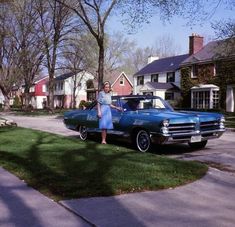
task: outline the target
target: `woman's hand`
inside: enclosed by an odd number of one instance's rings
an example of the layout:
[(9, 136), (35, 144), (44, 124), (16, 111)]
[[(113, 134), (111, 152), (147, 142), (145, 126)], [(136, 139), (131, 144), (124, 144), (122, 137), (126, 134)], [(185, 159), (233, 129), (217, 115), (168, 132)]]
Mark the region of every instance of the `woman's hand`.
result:
[(115, 108), (119, 111), (123, 111), (123, 108), (121, 107), (117, 107)]
[(102, 117), (101, 112), (98, 112), (97, 116), (99, 117), (97, 118), (101, 118)]

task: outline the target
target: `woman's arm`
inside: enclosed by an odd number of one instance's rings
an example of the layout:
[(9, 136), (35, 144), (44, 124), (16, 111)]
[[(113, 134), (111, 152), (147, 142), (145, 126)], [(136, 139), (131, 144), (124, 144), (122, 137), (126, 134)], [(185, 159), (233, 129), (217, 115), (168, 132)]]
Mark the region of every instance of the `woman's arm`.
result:
[(110, 107), (117, 110), (121, 111), (124, 110), (120, 107), (114, 106), (116, 105), (111, 104)]
[(100, 119), (102, 115), (101, 112), (101, 105), (98, 101), (97, 106), (98, 113), (97, 114)]

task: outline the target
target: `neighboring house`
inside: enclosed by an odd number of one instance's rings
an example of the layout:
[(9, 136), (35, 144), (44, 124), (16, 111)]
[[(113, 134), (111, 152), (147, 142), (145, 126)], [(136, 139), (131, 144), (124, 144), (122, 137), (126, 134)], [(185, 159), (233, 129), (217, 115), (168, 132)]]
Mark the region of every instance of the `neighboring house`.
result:
[(221, 107), (230, 112), (235, 112), (235, 44), (234, 40), (227, 40), (213, 41), (204, 46), (203, 45), (203, 37), (193, 34), (190, 38), (192, 46), (196, 46), (196, 49), (191, 49), (190, 56), (182, 62), (181, 66), (182, 70), (182, 90), (186, 91), (184, 99), (189, 93), (192, 96), (187, 98), (191, 101), (191, 108), (200, 109), (217, 109)]
[[(42, 75), (35, 77), (35, 81), (31, 87), (29, 92), (31, 99), (30, 98), (30, 103), (34, 109), (42, 109), (46, 107), (47, 105), (47, 90), (48, 76)], [(24, 96), (24, 85), (22, 88), (22, 96)]]
[(151, 62), (150, 58), (149, 64), (136, 73), (134, 75), (134, 94), (147, 94), (159, 96), (164, 99), (172, 101), (180, 98), (180, 65), (189, 55), (184, 53), (184, 55), (174, 56), (155, 60)]
[[(112, 96), (113, 95), (129, 95), (133, 93), (133, 83), (131, 77), (128, 76), (124, 73), (126, 72), (113, 71), (108, 73), (106, 72), (104, 77), (103, 80), (104, 81), (109, 81), (111, 85)], [(96, 99), (98, 92), (98, 84), (97, 80), (93, 80), (95, 81), (89, 81), (87, 84), (87, 99), (88, 101), (92, 101)]]
[(109, 81), (111, 85), (112, 93), (112, 95), (129, 95), (133, 93), (133, 83), (130, 77), (125, 74), (125, 72), (121, 72), (121, 73), (117, 71), (114, 71), (110, 73), (106, 73), (104, 77), (104, 81)]
[(74, 104), (76, 108), (80, 105), (79, 104), (82, 100), (87, 101), (87, 81), (95, 79), (93, 78), (95, 77), (91, 74), (83, 71), (84, 72), (76, 73), (78, 74), (72, 73), (68, 73), (58, 76), (55, 78), (54, 91), (54, 106), (58, 108), (72, 108)]

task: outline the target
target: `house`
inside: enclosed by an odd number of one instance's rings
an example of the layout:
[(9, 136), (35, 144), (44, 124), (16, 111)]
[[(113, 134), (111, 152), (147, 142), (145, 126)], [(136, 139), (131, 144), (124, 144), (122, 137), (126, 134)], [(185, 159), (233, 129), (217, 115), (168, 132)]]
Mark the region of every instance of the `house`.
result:
[[(133, 83), (131, 77), (126, 75), (125, 72), (113, 71), (111, 72), (106, 72), (104, 77), (103, 80), (104, 81), (109, 81), (111, 85), (112, 96), (113, 95), (129, 95), (133, 93)], [(90, 101), (95, 100), (97, 96), (98, 92), (98, 81), (96, 80), (92, 81), (87, 81), (87, 100)]]
[(54, 83), (54, 106), (58, 108), (77, 108), (82, 100), (87, 101), (87, 81), (92, 81), (94, 80), (94, 76), (87, 72), (83, 71), (81, 72), (76, 74), (71, 72), (72, 73), (66, 73), (56, 77)]
[(106, 73), (104, 77), (104, 81), (109, 81), (111, 85), (112, 95), (129, 95), (133, 93), (133, 83), (131, 77), (126, 75), (125, 72), (121, 72), (121, 73), (118, 71), (113, 71), (109, 73)]
[[(30, 99), (30, 103), (34, 109), (43, 109), (47, 104), (47, 90), (48, 76), (42, 75), (40, 75), (35, 77), (35, 80), (32, 86), (30, 87), (29, 91)], [(20, 90), (22, 90), (22, 96), (24, 96), (24, 84)]]
[[(221, 107), (227, 111), (231, 112), (235, 112), (235, 43), (234, 39), (221, 40), (217, 41), (213, 41), (203, 46), (203, 37), (193, 34), (190, 37), (191, 43), (190, 56), (181, 63), (182, 85), (182, 89), (185, 93), (184, 100), (189, 99), (185, 102), (191, 102), (186, 105), (191, 105), (191, 108), (200, 109), (217, 109)], [(186, 97), (190, 95), (190, 97)]]
[(148, 61), (149, 63), (143, 68), (141, 70), (134, 74), (134, 94), (147, 94), (159, 96), (164, 99), (172, 101), (180, 98), (180, 65), (185, 59), (189, 57), (188, 53), (183, 55), (181, 55), (170, 57), (160, 59), (158, 58), (152, 59), (151, 55)]

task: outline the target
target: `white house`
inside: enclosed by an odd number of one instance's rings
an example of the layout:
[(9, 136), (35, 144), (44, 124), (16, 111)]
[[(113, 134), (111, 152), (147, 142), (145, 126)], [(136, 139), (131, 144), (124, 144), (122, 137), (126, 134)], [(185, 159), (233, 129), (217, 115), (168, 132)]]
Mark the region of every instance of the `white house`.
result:
[(174, 56), (155, 60), (151, 62), (151, 59), (148, 60), (149, 64), (148, 64), (134, 75), (134, 94), (147, 94), (160, 96), (164, 99), (174, 101), (172, 100), (177, 100), (180, 96), (180, 74), (179, 65), (190, 55), (186, 54), (184, 55)]
[(86, 102), (87, 98), (87, 83), (85, 83), (89, 80), (93, 80), (94, 76), (92, 74), (83, 71), (83, 72), (78, 73), (76, 74), (72, 73), (68, 73), (58, 76), (55, 78), (54, 91), (54, 103), (55, 107), (59, 107), (70, 108), (73, 106), (74, 99), (75, 97), (76, 107), (80, 106), (79, 105), (80, 101), (85, 100)]

